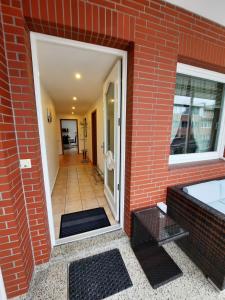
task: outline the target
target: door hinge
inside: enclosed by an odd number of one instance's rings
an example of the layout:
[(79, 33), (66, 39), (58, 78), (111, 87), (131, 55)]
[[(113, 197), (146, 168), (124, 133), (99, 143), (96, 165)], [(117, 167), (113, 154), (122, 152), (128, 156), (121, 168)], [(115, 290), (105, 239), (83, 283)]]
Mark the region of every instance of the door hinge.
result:
[(121, 126), (121, 118), (118, 118), (118, 126)]
[(118, 190), (120, 190), (120, 184), (118, 184), (117, 187)]

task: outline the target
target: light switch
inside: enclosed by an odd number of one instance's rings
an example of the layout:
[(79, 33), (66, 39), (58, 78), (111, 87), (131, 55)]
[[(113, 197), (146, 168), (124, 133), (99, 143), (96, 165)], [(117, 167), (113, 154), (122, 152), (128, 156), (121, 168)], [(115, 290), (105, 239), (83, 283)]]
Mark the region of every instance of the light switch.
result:
[(31, 168), (31, 160), (29, 159), (21, 159), (20, 162), (20, 168), (23, 169)]

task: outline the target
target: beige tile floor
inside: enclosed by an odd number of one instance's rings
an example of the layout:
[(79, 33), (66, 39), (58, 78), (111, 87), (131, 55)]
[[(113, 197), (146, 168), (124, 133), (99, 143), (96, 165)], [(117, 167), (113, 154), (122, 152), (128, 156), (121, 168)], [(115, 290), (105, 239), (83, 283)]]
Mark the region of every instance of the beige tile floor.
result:
[(111, 212), (103, 191), (103, 182), (91, 163), (85, 164), (81, 164), (82, 156), (75, 153), (66, 153), (60, 157), (60, 167), (52, 195), (52, 204), (56, 238), (59, 238), (59, 233), (61, 217), (62, 214), (70, 213), (100, 207), (104, 207), (106, 213), (112, 226), (116, 222)]

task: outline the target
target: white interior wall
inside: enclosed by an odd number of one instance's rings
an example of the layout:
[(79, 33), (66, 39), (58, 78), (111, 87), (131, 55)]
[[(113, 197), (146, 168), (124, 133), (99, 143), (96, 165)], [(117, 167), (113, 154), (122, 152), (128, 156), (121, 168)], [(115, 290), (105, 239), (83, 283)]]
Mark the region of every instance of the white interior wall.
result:
[(103, 111), (103, 95), (101, 95), (98, 100), (94, 103), (88, 111), (86, 115), (88, 127), (87, 125), (87, 144), (88, 156), (91, 161), (92, 161), (92, 127), (91, 116), (92, 112), (96, 110), (97, 124), (97, 166), (103, 174), (104, 170), (104, 155), (102, 145), (103, 145), (104, 137), (104, 132)]
[[(42, 82), (40, 85), (41, 91), (41, 95), (42, 111), (44, 124), (45, 139), (48, 165), (49, 174), (50, 188), (52, 192), (54, 186), (57, 175), (59, 169), (59, 165), (58, 148), (56, 134), (56, 124), (57, 120), (56, 115), (54, 103), (44, 86)], [(51, 111), (52, 117), (52, 122), (50, 123), (48, 122), (47, 117), (47, 110)]]
[(57, 144), (58, 154), (62, 155), (62, 144), (61, 137), (60, 120), (63, 119), (67, 119), (72, 120), (77, 119), (78, 121), (78, 136), (79, 150), (80, 154), (83, 149), (83, 131), (80, 123), (82, 122), (84, 117), (79, 115), (63, 114), (57, 114), (57, 124), (56, 128), (57, 134)]

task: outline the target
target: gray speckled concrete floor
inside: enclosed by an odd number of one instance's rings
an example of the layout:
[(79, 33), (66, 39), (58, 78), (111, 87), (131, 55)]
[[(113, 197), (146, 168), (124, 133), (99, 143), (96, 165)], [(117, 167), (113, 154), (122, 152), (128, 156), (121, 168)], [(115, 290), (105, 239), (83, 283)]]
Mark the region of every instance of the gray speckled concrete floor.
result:
[(129, 243), (129, 239), (121, 232), (114, 232), (89, 239), (60, 246), (55, 247), (52, 256), (51, 263), (44, 265), (35, 272), (29, 292), (26, 296), (16, 298), (22, 300), (35, 300), (39, 299), (44, 300), (67, 300), (67, 271), (68, 263), (75, 260), (109, 250), (117, 247), (120, 251), (133, 283), (133, 287), (123, 291), (108, 298), (110, 300), (146, 299), (157, 300), (193, 300), (218, 300), (225, 299), (225, 291), (221, 292), (216, 291), (212, 285), (207, 280), (201, 272), (183, 252), (173, 243), (164, 246), (166, 250), (182, 270), (184, 275), (181, 277), (155, 290), (150, 285), (133, 253)]

